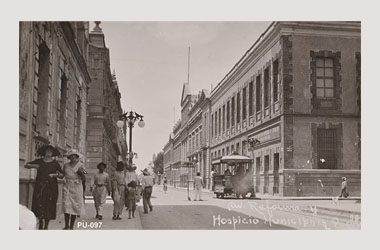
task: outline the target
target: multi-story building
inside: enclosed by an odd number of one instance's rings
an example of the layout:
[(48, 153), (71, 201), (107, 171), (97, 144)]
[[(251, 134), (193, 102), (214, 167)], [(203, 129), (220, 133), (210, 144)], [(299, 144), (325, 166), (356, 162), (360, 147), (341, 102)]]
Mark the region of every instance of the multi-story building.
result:
[(107, 164), (107, 171), (111, 172), (115, 169), (118, 160), (125, 160), (126, 145), (125, 142), (125, 129), (118, 128), (116, 124), (122, 114), (122, 110), (120, 102), (121, 94), (120, 94), (115, 74), (111, 74), (110, 67), (110, 62), (109, 49), (106, 47), (104, 34), (99, 26), (100, 22), (95, 22), (96, 25), (89, 35), (89, 69), (92, 79), (88, 93), (87, 139), (87, 170), (88, 174), (87, 179), (91, 178), (93, 174), (97, 172), (97, 164), (103, 162)]
[(51, 144), (57, 147), (61, 152), (61, 157), (57, 159), (63, 164), (65, 152), (72, 148), (77, 148), (84, 156), (86, 152), (86, 120), (88, 87), (91, 81), (87, 66), (88, 54), (88, 22), (20, 22), (19, 27), (19, 156), (19, 203), (31, 207), (33, 188), (36, 175), (36, 169), (27, 170), (23, 167), (26, 163), (38, 157), (37, 150), (42, 144)]
[(181, 120), (175, 125), (167, 143), (164, 147), (164, 170), (169, 180), (169, 184), (182, 187), (186, 187), (189, 183), (191, 186), (195, 175), (199, 171), (204, 179), (205, 183), (209, 183), (209, 177), (210, 167), (208, 155), (209, 155), (208, 126), (208, 117), (210, 105), (208, 90), (202, 90), (196, 95), (192, 95), (188, 83), (184, 83), (183, 88), (181, 102)]
[(360, 23), (352, 22), (274, 22), (269, 27), (211, 93), (211, 156), (216, 170), (222, 171), (227, 167), (218, 163), (218, 158), (234, 151), (252, 158), (252, 162), (245, 167), (253, 173), (256, 192), (292, 196), (320, 195), (324, 196), (339, 195), (342, 176), (349, 178), (351, 195), (360, 195), (360, 37)]
[(163, 149), (163, 167), (164, 173), (167, 177), (168, 185), (174, 186), (174, 171), (172, 167), (173, 163), (173, 140), (172, 138), (173, 134), (171, 134), (170, 133), (168, 142), (165, 145)]
[[(350, 195), (360, 195), (361, 189), (360, 140), (361, 136), (360, 129), (361, 120), (360, 116), (361, 60), (360, 48), (361, 40), (361, 22), (273, 22), (268, 28), (215, 88), (211, 91), (209, 114), (205, 108), (202, 115), (205, 119), (202, 125), (202, 131), (208, 131), (209, 149), (208, 164), (212, 164), (212, 170), (222, 173), (229, 167), (219, 162), (221, 157), (236, 152), (251, 158), (251, 162), (244, 167), (251, 176), (256, 192), (285, 196), (339, 196), (341, 177), (348, 177)], [(198, 113), (189, 111), (187, 106), (193, 99), (185, 85), (182, 97), (182, 112), (181, 123), (175, 127), (170, 141), (164, 149), (168, 152), (172, 144), (174, 156), (170, 166), (181, 166), (181, 161), (188, 160), (199, 151), (193, 151), (192, 145), (193, 132), (199, 123), (190, 121), (189, 115)], [(206, 178), (210, 178), (210, 172), (205, 170)], [(184, 150), (190, 151), (187, 155)]]

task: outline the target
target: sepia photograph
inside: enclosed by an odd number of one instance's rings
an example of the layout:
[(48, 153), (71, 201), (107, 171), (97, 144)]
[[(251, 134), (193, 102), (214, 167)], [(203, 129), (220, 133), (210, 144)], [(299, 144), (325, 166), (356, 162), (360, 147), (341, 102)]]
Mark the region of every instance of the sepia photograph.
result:
[(19, 21), (19, 230), (41, 230), (361, 230), (361, 21), (272, 21)]
[(186, 250), (311, 249), (358, 249), (376, 244), (379, 202), (377, 198), (378, 168), (377, 73), (379, 37), (375, 5), (351, 0), (339, 1), (320, 0), (316, 1), (186, 0), (135, 1), (125, 0), (93, 1), (17, 0), (2, 6), (3, 89), (1, 101), (3, 141), (2, 216), (3, 248), (60, 250), (69, 248), (92, 249)]

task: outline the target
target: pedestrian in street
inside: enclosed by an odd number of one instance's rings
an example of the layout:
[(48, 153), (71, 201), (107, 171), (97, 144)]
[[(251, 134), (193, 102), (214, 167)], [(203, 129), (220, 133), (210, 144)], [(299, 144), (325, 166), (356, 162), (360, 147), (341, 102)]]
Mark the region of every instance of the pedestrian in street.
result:
[(63, 205), (63, 210), (65, 218), (65, 225), (64, 230), (73, 230), (74, 225), (76, 218), (80, 216), (85, 214), (84, 204), (83, 187), (82, 183), (86, 181), (84, 166), (79, 160), (82, 156), (76, 149), (71, 149), (66, 155), (70, 162), (66, 163), (63, 170), (65, 179), (64, 178), (63, 193), (63, 197), (62, 201)]
[(131, 181), (128, 185), (127, 188), (126, 195), (128, 207), (129, 215), (129, 219), (131, 219), (131, 214), (133, 218), (135, 218), (136, 202), (136, 187), (137, 185), (135, 181)]
[[(138, 187), (139, 182), (137, 173), (136, 172), (137, 167), (136, 166), (134, 163), (133, 166), (131, 166), (127, 167), (127, 172), (125, 177), (125, 181), (126, 187), (131, 181), (135, 181)], [(136, 196), (136, 202), (139, 202), (141, 197), (139, 193), (137, 193)], [(128, 210), (128, 204), (126, 202), (125, 206), (127, 207)], [(125, 197), (125, 201), (127, 200)]]
[(125, 193), (126, 189), (125, 180), (124, 163), (122, 162), (117, 162), (117, 167), (112, 180), (112, 196), (114, 203), (113, 217), (111, 218), (114, 220), (121, 220), (122, 211), (124, 206), (125, 200)]
[(346, 177), (342, 177), (341, 190), (340, 196), (338, 197), (342, 197), (346, 198), (350, 195), (349, 194), (347, 190), (347, 181)]
[(102, 220), (103, 216), (103, 207), (106, 201), (106, 197), (107, 193), (110, 194), (111, 190), (110, 178), (108, 174), (109, 173), (103, 172), (106, 168), (106, 164), (102, 162), (97, 165), (98, 170), (100, 171), (94, 175), (91, 180), (90, 192), (92, 192), (94, 200), (94, 203), (96, 211), (96, 217), (100, 220)]
[(151, 213), (153, 209), (153, 207), (150, 200), (154, 183), (153, 180), (153, 178), (149, 173), (147, 168), (146, 168), (142, 171), (143, 175), (143, 176), (141, 180), (141, 184), (143, 191), (143, 199), (144, 213), (148, 213), (148, 206), (150, 210)]
[(199, 201), (203, 201), (202, 198), (202, 191), (204, 184), (203, 185), (203, 180), (201, 176), (200, 172), (197, 172), (197, 176), (194, 179), (194, 184), (195, 196), (194, 201), (197, 201), (197, 198), (199, 198)]
[(163, 189), (166, 195), (167, 189), (167, 183), (168, 185), (167, 180), (167, 178), (168, 177), (164, 176), (163, 181)]
[(32, 210), (37, 218), (39, 224), (38, 229), (42, 230), (48, 230), (49, 220), (54, 220), (56, 217), (56, 205), (58, 197), (58, 185), (57, 178), (63, 178), (64, 176), (63, 172), (59, 164), (53, 157), (60, 155), (60, 153), (56, 148), (51, 145), (44, 145), (37, 150), (37, 153), (44, 157), (35, 160), (26, 164), (25, 168), (31, 169), (33, 168), (37, 169), (37, 173), (35, 183), (33, 194), (32, 203)]

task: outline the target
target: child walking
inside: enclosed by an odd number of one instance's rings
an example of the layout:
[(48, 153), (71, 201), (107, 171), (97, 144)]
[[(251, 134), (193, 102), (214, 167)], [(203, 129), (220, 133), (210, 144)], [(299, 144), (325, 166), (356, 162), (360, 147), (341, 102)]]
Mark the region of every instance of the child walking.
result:
[(98, 170), (100, 171), (94, 175), (91, 180), (91, 183), (90, 192), (92, 192), (94, 200), (96, 212), (96, 217), (100, 220), (102, 220), (103, 216), (103, 207), (106, 201), (106, 197), (107, 193), (110, 194), (111, 188), (110, 180), (109, 175), (105, 172), (104, 171), (106, 168), (106, 164), (102, 162), (97, 165)]
[(124, 206), (125, 200), (125, 187), (126, 189), (125, 183), (124, 164), (123, 162), (119, 162), (118, 161), (116, 170), (113, 177), (112, 184), (112, 191), (113, 195), (112, 196), (114, 203), (113, 217), (111, 218), (114, 220), (121, 220), (122, 211)]
[(131, 219), (131, 214), (134, 219), (135, 217), (135, 215), (134, 215), (136, 208), (136, 188), (137, 184), (135, 181), (131, 181), (128, 185), (128, 187), (126, 193), (128, 207), (129, 215), (129, 219)]

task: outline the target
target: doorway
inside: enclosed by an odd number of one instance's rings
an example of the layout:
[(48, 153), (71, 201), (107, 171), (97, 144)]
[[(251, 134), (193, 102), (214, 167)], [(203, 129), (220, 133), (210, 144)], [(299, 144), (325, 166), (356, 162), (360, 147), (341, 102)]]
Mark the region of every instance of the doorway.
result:
[(260, 186), (260, 167), (261, 163), (260, 161), (260, 157), (257, 157), (256, 160), (256, 169), (255, 173), (256, 179), (256, 184), (255, 189), (258, 193), (260, 189), (259, 190)]
[(274, 156), (274, 172), (273, 170), (274, 176), (274, 181), (273, 192), (274, 194), (278, 194), (279, 192), (279, 153), (275, 153)]
[(268, 193), (269, 189), (269, 155), (266, 155), (264, 158), (264, 193)]

